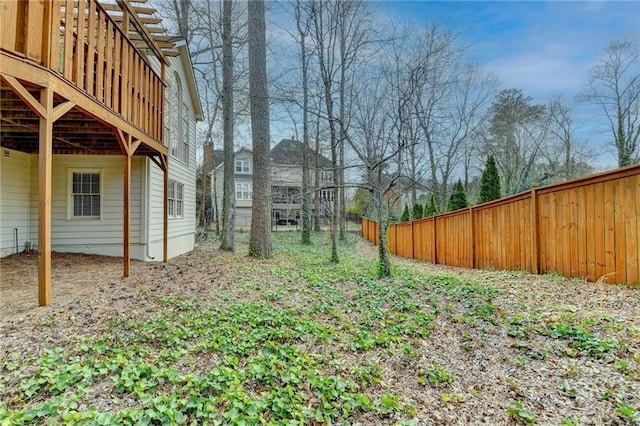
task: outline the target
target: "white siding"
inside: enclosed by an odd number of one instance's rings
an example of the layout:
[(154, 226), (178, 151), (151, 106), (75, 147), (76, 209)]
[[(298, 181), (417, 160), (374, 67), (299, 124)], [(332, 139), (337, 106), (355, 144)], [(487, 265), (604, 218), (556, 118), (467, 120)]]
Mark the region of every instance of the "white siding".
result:
[[(24, 244), (29, 238), (29, 215), (30, 203), (29, 198), (31, 182), (30, 177), (30, 171), (32, 158), (38, 159), (28, 154), (2, 148), (0, 154), (0, 233), (0, 258), (16, 252), (16, 243), (18, 247), (17, 252), (21, 252), (24, 248)], [(18, 240), (14, 240), (17, 228)]]
[[(116, 256), (123, 256), (123, 191), (124, 157), (118, 156), (54, 155), (52, 163), (52, 251), (89, 253)], [(79, 169), (101, 170), (102, 183), (101, 219), (89, 219), (69, 218), (68, 210), (69, 206), (69, 171)], [(130, 209), (130, 240), (134, 250), (136, 245), (141, 243), (142, 209), (142, 180), (141, 158), (134, 157), (132, 163)], [(36, 156), (31, 166), (31, 184), (30, 238), (37, 248), (38, 208), (38, 164)]]
[[(236, 200), (235, 223), (237, 227), (247, 228), (251, 226), (252, 210), (252, 200)], [(252, 153), (245, 149), (241, 149), (235, 153), (234, 160), (241, 160), (248, 161), (250, 165), (250, 174), (234, 173), (234, 177), (235, 183), (248, 183), (253, 185), (253, 180), (252, 171), (253, 173)], [(218, 212), (222, 217), (222, 205), (224, 189), (224, 162), (214, 170), (216, 177), (216, 184)], [(213, 191), (211, 196), (213, 200)], [(235, 190), (234, 195), (235, 198)]]
[[(168, 160), (169, 168), (169, 179), (184, 185), (183, 202), (183, 217), (169, 217), (169, 224), (168, 257), (170, 258), (192, 250), (195, 242), (196, 220), (195, 202), (196, 194), (196, 138), (195, 117), (187, 88), (185, 73), (181, 66), (179, 57), (169, 57), (171, 68), (166, 73), (176, 73), (182, 84), (182, 99), (178, 102), (184, 109), (182, 113), (189, 125), (189, 150), (188, 161), (183, 161), (171, 155)], [(148, 160), (149, 186), (149, 243), (148, 256), (157, 260), (162, 260), (164, 192), (163, 173), (154, 163)], [(180, 131), (182, 136), (185, 131)]]

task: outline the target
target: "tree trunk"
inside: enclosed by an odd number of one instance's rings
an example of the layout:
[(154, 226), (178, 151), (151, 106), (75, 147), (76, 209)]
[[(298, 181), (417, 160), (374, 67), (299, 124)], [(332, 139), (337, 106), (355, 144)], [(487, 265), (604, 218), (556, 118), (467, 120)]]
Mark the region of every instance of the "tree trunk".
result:
[(268, 100), (266, 62), (265, 19), (264, 1), (248, 1), (248, 39), (250, 99), (251, 131), (252, 135), (253, 165), (252, 220), (250, 234), (249, 255), (253, 257), (267, 258), (273, 255), (270, 231), (271, 216), (270, 149), (269, 105)]
[(376, 194), (376, 200), (375, 200), (378, 217), (379, 229), (378, 254), (378, 277), (382, 278), (391, 277), (391, 268), (388, 251), (386, 234), (387, 232), (387, 218), (384, 212), (382, 194), (378, 191)]
[(301, 242), (306, 245), (311, 244), (310, 198), (309, 183), (309, 143), (308, 120), (308, 65), (306, 49), (306, 39), (307, 27), (303, 28), (302, 19), (302, 14), (300, 0), (296, 2), (296, 9), (297, 27), (300, 38), (300, 52), (302, 71), (303, 109), (303, 148), (302, 179), (302, 204), (301, 209), (302, 229)]
[(317, 233), (321, 231), (320, 218), (320, 171), (319, 163), (320, 143), (320, 116), (318, 113), (316, 120), (315, 148), (316, 153), (315, 160), (315, 178), (314, 187), (315, 191), (314, 196), (315, 211), (316, 213), (314, 217), (314, 229)]
[(223, 117), (224, 151), (224, 184), (223, 207), (223, 226), (220, 249), (231, 251), (235, 250), (235, 181), (234, 177), (235, 169), (233, 130), (234, 126), (233, 119), (233, 64), (231, 22), (232, 0), (223, 0), (223, 29), (222, 33), (223, 49)]

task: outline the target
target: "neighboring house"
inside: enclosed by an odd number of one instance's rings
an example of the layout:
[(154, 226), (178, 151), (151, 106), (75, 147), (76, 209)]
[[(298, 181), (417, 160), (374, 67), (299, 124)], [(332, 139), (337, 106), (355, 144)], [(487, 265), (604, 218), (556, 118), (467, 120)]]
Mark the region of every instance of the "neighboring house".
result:
[[(272, 220), (274, 225), (299, 224), (301, 214), (302, 176), (302, 153), (303, 143), (294, 140), (282, 139), (271, 151)], [(326, 223), (331, 211), (333, 177), (331, 161), (310, 149), (310, 207), (312, 216), (319, 215), (321, 222)], [(236, 226), (243, 227), (250, 227), (251, 222), (253, 166), (252, 161), (252, 151), (242, 147), (235, 154), (235, 178)], [(212, 180), (215, 173), (218, 206), (221, 212), (223, 187), (223, 164), (219, 163), (210, 174)], [(317, 172), (319, 180), (319, 190), (315, 190), (315, 180)], [(315, 202), (316, 195), (318, 199), (319, 210), (316, 210)]]
[[(195, 125), (202, 113), (186, 42), (158, 36), (160, 29), (147, 27), (149, 8), (140, 9), (128, 2), (103, 4), (94, 0), (52, 3), (55, 7), (45, 8), (42, 2), (6, 2), (0, 11), (3, 30), (0, 36), (1, 125), (0, 132), (1, 167), (0, 186), (0, 257), (31, 247), (39, 252), (39, 301), (42, 306), (50, 303), (51, 279), (51, 251), (88, 253), (124, 257), (124, 277), (129, 275), (129, 259), (164, 260), (191, 250), (194, 245), (195, 221)], [(83, 49), (77, 49), (78, 40), (82, 41)]]

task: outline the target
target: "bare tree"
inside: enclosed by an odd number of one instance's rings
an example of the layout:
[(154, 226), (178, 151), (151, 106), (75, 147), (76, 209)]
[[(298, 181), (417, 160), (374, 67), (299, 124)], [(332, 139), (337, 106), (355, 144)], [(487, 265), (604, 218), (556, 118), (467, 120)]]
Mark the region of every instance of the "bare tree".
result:
[(483, 155), (494, 155), (502, 180), (502, 187), (505, 194), (509, 195), (528, 188), (538, 176), (536, 170), (548, 139), (549, 129), (545, 105), (531, 105), (531, 97), (525, 97), (520, 89), (507, 89), (500, 92), (490, 108), (488, 114), (488, 122), (489, 126), (484, 135)]
[(222, 26), (223, 74), (223, 88), (222, 92), (223, 116), (224, 160), (223, 221), (220, 249), (231, 251), (235, 250), (235, 182), (234, 139), (233, 135), (234, 131), (233, 73), (233, 57), (231, 24), (232, 18), (232, 0), (223, 0)]
[(361, 186), (370, 192), (379, 225), (378, 260), (378, 277), (390, 277), (391, 269), (386, 233), (389, 214), (389, 207), (384, 204), (388, 193), (396, 184), (402, 173), (402, 155), (408, 146), (396, 137), (396, 128), (398, 119), (397, 110), (395, 105), (396, 99), (390, 99), (389, 95), (390, 91), (389, 74), (383, 75), (373, 72), (366, 78), (363, 71), (359, 71), (361, 84), (357, 92), (358, 97), (361, 101), (354, 111), (353, 119), (354, 123), (351, 131), (346, 133), (346, 138), (350, 146), (359, 158), (365, 180)]
[(248, 20), (249, 76), (250, 90), (249, 90), (253, 155), (252, 221), (250, 233), (249, 255), (253, 257), (267, 258), (272, 256), (273, 252), (270, 231), (271, 214), (270, 209), (271, 196), (269, 103), (267, 86), (265, 24), (265, 16), (264, 1), (248, 1)]
[(630, 40), (612, 41), (606, 48), (591, 72), (590, 80), (587, 86), (585, 96), (589, 100), (601, 108), (606, 117), (613, 139), (618, 158), (618, 167), (624, 167), (640, 161), (640, 148), (639, 144), (640, 132), (640, 52), (638, 48), (638, 44)]
[(323, 86), (323, 98), (325, 110), (329, 125), (330, 135), (331, 159), (333, 166), (334, 197), (330, 223), (331, 239), (331, 262), (339, 263), (337, 244), (338, 239), (339, 199), (337, 192), (339, 170), (338, 147), (338, 137), (336, 123), (334, 92), (334, 76), (337, 71), (336, 56), (335, 52), (337, 40), (335, 30), (335, 24), (332, 20), (328, 2), (314, 0), (311, 4), (313, 21), (313, 37), (318, 62), (319, 72)]
[(300, 56), (302, 79), (302, 105), (303, 145), (302, 178), (302, 193), (301, 208), (302, 230), (301, 240), (302, 244), (311, 244), (311, 238), (310, 197), (310, 182), (309, 135), (309, 89), (307, 41), (307, 37), (309, 32), (310, 18), (308, 9), (304, 7), (304, 5), (301, 0), (296, 0), (294, 8), (294, 14), (298, 36), (298, 43), (300, 47)]
[(544, 169), (545, 177), (548, 182), (564, 181), (576, 178), (593, 172), (590, 162), (595, 155), (576, 139), (576, 123), (574, 117), (574, 107), (566, 102), (559, 96), (554, 96), (549, 103), (548, 110), (549, 145), (547, 149), (541, 152), (545, 160)]
[(403, 112), (403, 137), (410, 142), (407, 154), (408, 169), (407, 174), (412, 185), (421, 184), (432, 192), (441, 212), (445, 209), (448, 197), (448, 189), (454, 173), (468, 173), (465, 159), (469, 159), (468, 150), (471, 138), (475, 136), (482, 122), (483, 114), (496, 84), (491, 77), (484, 74), (478, 66), (465, 58), (466, 50), (458, 44), (454, 34), (442, 30), (436, 25), (422, 32), (415, 45), (411, 46), (412, 52), (407, 54), (406, 76), (402, 82), (402, 98), (409, 99), (409, 105), (404, 105), (402, 109), (410, 108), (410, 112)]

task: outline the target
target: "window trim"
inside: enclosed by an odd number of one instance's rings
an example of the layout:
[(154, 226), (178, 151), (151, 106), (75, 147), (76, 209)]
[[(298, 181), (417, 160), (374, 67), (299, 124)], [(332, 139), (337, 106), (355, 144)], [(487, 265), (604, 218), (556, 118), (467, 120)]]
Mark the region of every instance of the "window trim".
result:
[[(167, 214), (169, 218), (184, 218), (184, 184), (178, 181), (170, 179), (168, 183), (167, 206)], [(171, 195), (173, 191), (173, 198)], [(182, 197), (178, 197), (179, 194)]]
[[(236, 174), (247, 174), (245, 175), (251, 174), (251, 162), (248, 160), (242, 160), (236, 159), (235, 162), (234, 166), (234, 170)], [(242, 166), (245, 162), (247, 166), (247, 171), (244, 171), (244, 167)], [(240, 171), (238, 171), (238, 166), (239, 162), (241, 164)]]
[[(248, 182), (236, 182), (235, 185), (235, 197), (236, 201), (252, 201), (252, 183)], [(240, 194), (244, 193), (245, 191), (247, 194), (247, 198), (242, 197), (238, 197), (239, 192)], [(246, 192), (244, 189), (240, 189), (238, 188), (242, 186), (246, 186)]]
[[(103, 169), (89, 168), (68, 168), (67, 173), (67, 220), (78, 221), (84, 221), (82, 220), (90, 221), (103, 220), (103, 213), (104, 211), (103, 207), (104, 193), (104, 176)], [(98, 174), (100, 179), (99, 186), (99, 192), (98, 194), (100, 198), (99, 211), (99, 215), (95, 216), (75, 216), (74, 213), (73, 173), (86, 174)]]

